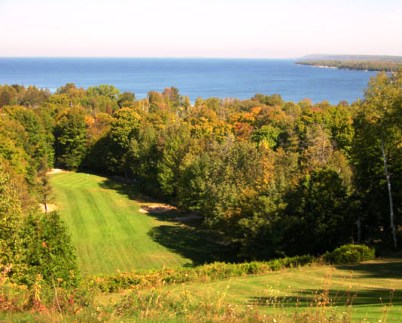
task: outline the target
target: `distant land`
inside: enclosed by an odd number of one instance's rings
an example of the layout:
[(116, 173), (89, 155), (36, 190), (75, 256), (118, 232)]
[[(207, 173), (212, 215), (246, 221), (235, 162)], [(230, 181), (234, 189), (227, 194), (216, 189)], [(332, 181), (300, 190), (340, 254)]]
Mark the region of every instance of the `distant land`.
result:
[(366, 55), (308, 55), (295, 62), (296, 64), (316, 66), (319, 67), (329, 67), (343, 69), (377, 71), (387, 71), (385, 72), (395, 71), (402, 67), (402, 56), (388, 56)]

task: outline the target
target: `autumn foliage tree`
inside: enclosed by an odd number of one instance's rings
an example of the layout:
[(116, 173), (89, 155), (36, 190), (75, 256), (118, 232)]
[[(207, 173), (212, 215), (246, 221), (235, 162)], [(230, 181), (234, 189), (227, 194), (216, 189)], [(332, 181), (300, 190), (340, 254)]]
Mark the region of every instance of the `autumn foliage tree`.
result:
[[(382, 74), (371, 81), (363, 101), (349, 105), (343, 102), (335, 106), (327, 102), (314, 103), (310, 100), (286, 102), (277, 94), (270, 95), (258, 94), (249, 99), (198, 98), (193, 104), (174, 87), (168, 87), (161, 92), (149, 91), (146, 98), (137, 101), (133, 92), (121, 92), (113, 85), (101, 85), (83, 89), (69, 83), (51, 94), (43, 90), (12, 85), (0, 87), (0, 158), (37, 198), (47, 191), (36, 188), (37, 182), (46, 184), (46, 171), (53, 163), (66, 169), (83, 170), (116, 176), (143, 193), (169, 202), (200, 217), (202, 228), (215, 234), (222, 246), (229, 245), (238, 252), (239, 259), (259, 259), (305, 253), (319, 254), (345, 243), (355, 241), (383, 243), (390, 239), (396, 247), (402, 199), (401, 72), (390, 75)], [(50, 249), (40, 249), (39, 240), (68, 241), (58, 217), (44, 219), (36, 215), (29, 218), (31, 236), (41, 233), (29, 245), (35, 257), (29, 260), (31, 265), (47, 262), (52, 256)], [(24, 192), (13, 192), (5, 178), (2, 182), (10, 197), (20, 193), (21, 208), (25, 211)], [(45, 229), (48, 225), (60, 229), (60, 240)], [(73, 258), (66, 249), (66, 257), (73, 268)], [(67, 266), (60, 261), (55, 268)]]

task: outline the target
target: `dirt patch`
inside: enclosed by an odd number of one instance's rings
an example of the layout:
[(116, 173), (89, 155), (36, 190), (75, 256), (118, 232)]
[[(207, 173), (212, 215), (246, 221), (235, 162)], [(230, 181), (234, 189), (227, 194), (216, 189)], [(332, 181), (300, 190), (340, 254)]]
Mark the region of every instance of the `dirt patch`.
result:
[[(53, 204), (49, 204), (48, 202), (47, 207), (47, 212), (52, 212), (57, 210), (58, 209), (57, 205)], [(44, 204), (42, 203), (39, 204), (40, 210), (43, 212), (41, 213), (46, 213), (46, 209)]]
[(177, 208), (173, 206), (165, 204), (153, 204), (151, 205), (143, 205), (139, 210), (140, 213), (149, 214), (158, 214), (165, 213), (176, 210)]
[(62, 169), (58, 169), (54, 168), (56, 169), (52, 169), (46, 173), (46, 175), (50, 175), (54, 174), (67, 172), (67, 171)]

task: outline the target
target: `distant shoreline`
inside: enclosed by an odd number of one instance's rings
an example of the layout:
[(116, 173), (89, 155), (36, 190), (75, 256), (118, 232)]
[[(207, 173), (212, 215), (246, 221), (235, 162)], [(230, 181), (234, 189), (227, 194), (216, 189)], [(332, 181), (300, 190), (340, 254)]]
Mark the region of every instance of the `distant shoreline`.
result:
[(343, 64), (329, 64), (323, 65), (322, 63), (318, 62), (295, 62), (295, 64), (300, 65), (312, 66), (313, 67), (327, 69), (335, 69), (352, 70), (366, 72), (370, 71), (373, 72), (391, 72), (396, 70), (400, 67), (398, 66), (393, 67), (369, 66), (358, 66)]
[(402, 67), (402, 57), (378, 56), (367, 56), (328, 55), (308, 55), (301, 59), (296, 61), (295, 64), (313, 66), (323, 68), (334, 68), (351, 70), (368, 71), (380, 72), (381, 71), (390, 72), (395, 71)]
[(336, 69), (338, 68), (334, 66), (322, 65), (314, 65), (314, 67), (323, 68), (327, 68)]
[(294, 64), (300, 65), (304, 65), (316, 68), (327, 69), (351, 70), (358, 71), (367, 72), (371, 71), (371, 72), (375, 71), (379, 72), (383, 70), (372, 70), (364, 69), (350, 68), (333, 66), (325, 65), (306, 64), (301, 63), (297, 62)]
[[(123, 59), (92, 59), (34, 58), (4, 59), (0, 58), (0, 84), (17, 84), (49, 89), (53, 93), (60, 87), (68, 83), (75, 83), (77, 87), (86, 88), (103, 84), (112, 84), (122, 92), (134, 92), (137, 98), (146, 98), (149, 91), (162, 91), (168, 87), (173, 86), (179, 89), (182, 94), (189, 97), (191, 102), (195, 102), (198, 97), (207, 98), (234, 98), (245, 99), (250, 98), (257, 93), (269, 94), (280, 93), (285, 100), (297, 102), (307, 97), (314, 102), (320, 102), (326, 100), (334, 104), (344, 100), (352, 102), (362, 97), (371, 73), (361, 73), (357, 76), (347, 72), (335, 69), (307, 69), (295, 64), (296, 60), (278, 59), (245, 60), (223, 59), (139, 59), (135, 58)], [(331, 80), (325, 80), (328, 73), (334, 74)], [(332, 83), (330, 87), (327, 82)]]

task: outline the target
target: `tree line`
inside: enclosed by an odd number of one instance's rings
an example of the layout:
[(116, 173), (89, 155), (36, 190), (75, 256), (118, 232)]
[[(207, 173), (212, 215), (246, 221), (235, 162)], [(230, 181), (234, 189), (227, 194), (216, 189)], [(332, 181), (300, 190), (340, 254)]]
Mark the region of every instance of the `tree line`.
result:
[[(229, 245), (237, 250), (239, 259), (266, 259), (285, 255), (320, 254), (349, 242), (362, 242), (398, 248), (398, 230), (402, 209), (402, 71), (391, 74), (379, 74), (370, 81), (362, 101), (332, 105), (327, 102), (314, 104), (307, 99), (297, 103), (284, 101), (279, 94), (269, 95), (258, 94), (247, 100), (208, 98), (198, 98), (193, 104), (173, 86), (161, 92), (150, 91), (145, 99), (136, 99), (134, 93), (120, 91), (112, 85), (101, 85), (83, 89), (71, 83), (61, 87), (53, 94), (39, 88), (14, 85), (0, 86), (0, 189), (2, 197), (0, 211), (0, 271), (8, 270), (24, 277), (30, 277), (51, 263), (46, 257), (55, 260), (47, 277), (54, 277), (56, 268), (66, 268), (63, 278), (75, 271), (73, 253), (68, 236), (58, 215), (41, 214), (37, 209), (37, 202), (46, 203), (49, 192), (46, 171), (55, 166), (62, 168), (121, 177), (144, 193), (173, 203), (184, 211), (195, 213), (202, 217), (205, 229), (220, 233), (222, 246)], [(28, 276), (28, 268), (37, 268)]]
[(332, 67), (341, 69), (345, 69), (365, 71), (382, 71), (389, 72), (398, 70), (402, 65), (402, 60), (401, 58), (393, 60), (375, 59), (370, 59), (370, 60), (362, 58), (354, 60), (352, 59), (348, 60), (328, 59), (308, 59), (297, 61), (296, 64), (304, 65), (319, 66)]

